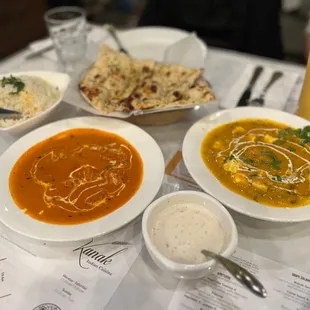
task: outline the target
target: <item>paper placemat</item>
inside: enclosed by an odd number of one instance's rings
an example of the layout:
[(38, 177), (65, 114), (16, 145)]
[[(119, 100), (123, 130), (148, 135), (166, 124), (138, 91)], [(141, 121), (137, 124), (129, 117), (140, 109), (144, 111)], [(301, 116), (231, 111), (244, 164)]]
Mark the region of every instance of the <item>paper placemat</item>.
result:
[(180, 282), (169, 306), (168, 310), (238, 310), (242, 309), (277, 310), (301, 310), (310, 308), (310, 275), (306, 273), (301, 272), (245, 250), (237, 248), (231, 259), (251, 272), (261, 281), (266, 289), (268, 294), (267, 298), (260, 298), (255, 296), (245, 288), (236, 280), (221, 266), (217, 266), (209, 275), (202, 279), (188, 283), (185, 280)]
[(87, 242), (74, 250), (74, 256), (55, 259), (40, 258), (30, 254), (2, 237), (0, 237), (0, 309), (7, 310), (41, 309), (52, 310), (83, 310), (87, 309), (102, 310), (109, 301), (128, 272), (143, 247), (141, 228), (141, 220), (139, 219), (125, 227), (114, 242), (94, 241)]

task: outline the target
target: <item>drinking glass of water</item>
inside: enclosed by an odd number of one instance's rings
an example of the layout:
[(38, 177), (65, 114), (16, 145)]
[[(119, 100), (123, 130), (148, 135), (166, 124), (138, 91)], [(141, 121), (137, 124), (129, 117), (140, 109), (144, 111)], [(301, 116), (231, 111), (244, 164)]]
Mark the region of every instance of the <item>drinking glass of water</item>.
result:
[(82, 64), (85, 57), (87, 46), (86, 21), (85, 11), (79, 7), (69, 6), (64, 6), (62, 7), (57, 7), (49, 10), (45, 13), (44, 18), (50, 35), (53, 41), (58, 59), (64, 71), (71, 74), (78, 70), (79, 66)]

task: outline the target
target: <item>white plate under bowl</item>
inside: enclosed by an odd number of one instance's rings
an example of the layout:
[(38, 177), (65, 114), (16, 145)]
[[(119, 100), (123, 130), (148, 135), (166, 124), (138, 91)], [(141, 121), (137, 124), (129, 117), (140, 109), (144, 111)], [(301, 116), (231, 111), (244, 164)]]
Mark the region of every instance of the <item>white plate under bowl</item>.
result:
[(0, 75), (0, 80), (4, 77), (9, 77), (10, 75), (17, 76), (25, 75), (30, 76), (39, 77), (41, 78), (53, 86), (58, 88), (60, 92), (60, 97), (47, 109), (24, 121), (9, 127), (0, 127), (0, 133), (3, 132), (13, 134), (19, 134), (25, 131), (29, 130), (37, 125), (49, 116), (52, 111), (59, 105), (63, 98), (65, 92), (67, 88), (70, 81), (69, 75), (63, 73), (48, 71), (25, 71), (23, 72), (13, 72)]
[[(129, 123), (123, 121), (98, 117), (82, 117), (58, 121), (47, 125), (37, 129), (24, 136), (10, 147), (0, 158), (1, 173), (0, 176), (0, 195), (1, 199), (0, 212), (0, 221), (7, 227), (13, 231), (23, 236), (39, 242), (69, 242), (83, 240), (103, 235), (113, 231), (127, 224), (140, 215), (156, 195), (161, 185), (164, 173), (164, 161), (162, 153), (159, 147), (153, 138), (140, 128)], [(106, 131), (117, 134), (131, 143), (139, 153), (143, 161), (144, 169), (143, 179), (140, 187), (136, 194), (126, 203), (121, 207), (113, 212), (103, 217), (93, 221), (81, 224), (73, 225), (59, 225), (49, 224), (35, 220), (22, 212), (15, 204), (10, 194), (8, 181), (11, 170), (15, 163), (22, 154), (31, 147), (41, 141), (61, 132), (73, 128), (93, 128)]]
[(297, 208), (279, 208), (263, 205), (245, 198), (229, 190), (220, 183), (207, 168), (202, 159), (200, 153), (201, 144), (206, 134), (216, 127), (226, 123), (248, 118), (254, 118), (267, 119), (286, 124), (292, 127), (298, 128), (310, 125), (308, 121), (297, 116), (282, 111), (263, 108), (248, 107), (225, 110), (215, 113), (204, 118), (195, 123), (188, 131), (184, 139), (182, 151), (185, 164), (190, 174), (203, 190), (210, 194), (228, 207), (238, 212), (257, 219), (278, 222), (300, 222), (310, 220), (310, 205)]

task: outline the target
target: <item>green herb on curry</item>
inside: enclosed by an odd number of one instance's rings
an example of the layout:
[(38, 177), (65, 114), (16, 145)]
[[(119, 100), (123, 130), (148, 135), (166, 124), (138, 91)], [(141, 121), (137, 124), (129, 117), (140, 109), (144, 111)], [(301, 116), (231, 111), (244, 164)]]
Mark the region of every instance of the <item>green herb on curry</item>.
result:
[(279, 138), (282, 139), (286, 137), (287, 136), (292, 136), (298, 138), (299, 140), (300, 138), (301, 144), (308, 143), (310, 142), (310, 126), (305, 126), (307, 127), (295, 129), (289, 128), (284, 129), (279, 131)]
[(278, 160), (272, 152), (266, 151), (264, 152), (262, 152), (261, 155), (265, 156), (271, 159), (271, 162), (263, 161), (262, 162), (263, 164), (270, 165), (273, 169), (278, 170), (280, 170), (280, 167), (281, 161)]

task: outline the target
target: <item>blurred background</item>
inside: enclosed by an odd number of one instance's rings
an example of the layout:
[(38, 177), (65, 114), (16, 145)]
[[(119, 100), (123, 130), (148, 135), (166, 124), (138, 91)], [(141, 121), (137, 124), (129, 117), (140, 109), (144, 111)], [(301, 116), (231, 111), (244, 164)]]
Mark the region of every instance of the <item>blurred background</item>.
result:
[[(71, 5), (81, 6), (86, 10), (88, 21), (97, 24), (111, 23), (120, 28), (130, 28), (139, 25), (162, 25), (194, 30), (211, 46), (216, 46), (278, 59), (282, 59), (297, 63), (305, 63), (310, 41), (304, 33), (310, 32), (308, 24), (310, 7), (310, 0), (267, 0), (263, 1), (203, 0), (180, 1), (176, 0), (22, 0), (6, 1), (2, 0), (0, 6), (0, 59), (5, 57), (25, 47), (31, 42), (47, 35), (47, 31), (44, 24), (43, 15), (47, 9), (58, 6)], [(250, 33), (242, 35), (242, 43), (240, 43), (241, 34), (245, 28)], [(240, 25), (235, 22), (244, 19), (244, 24)], [(233, 27), (237, 29), (235, 33), (230, 32)], [(206, 11), (201, 11), (201, 2)], [(250, 37), (255, 43), (248, 43)], [(144, 15), (140, 21), (142, 13)], [(195, 23), (200, 20), (200, 24)]]

